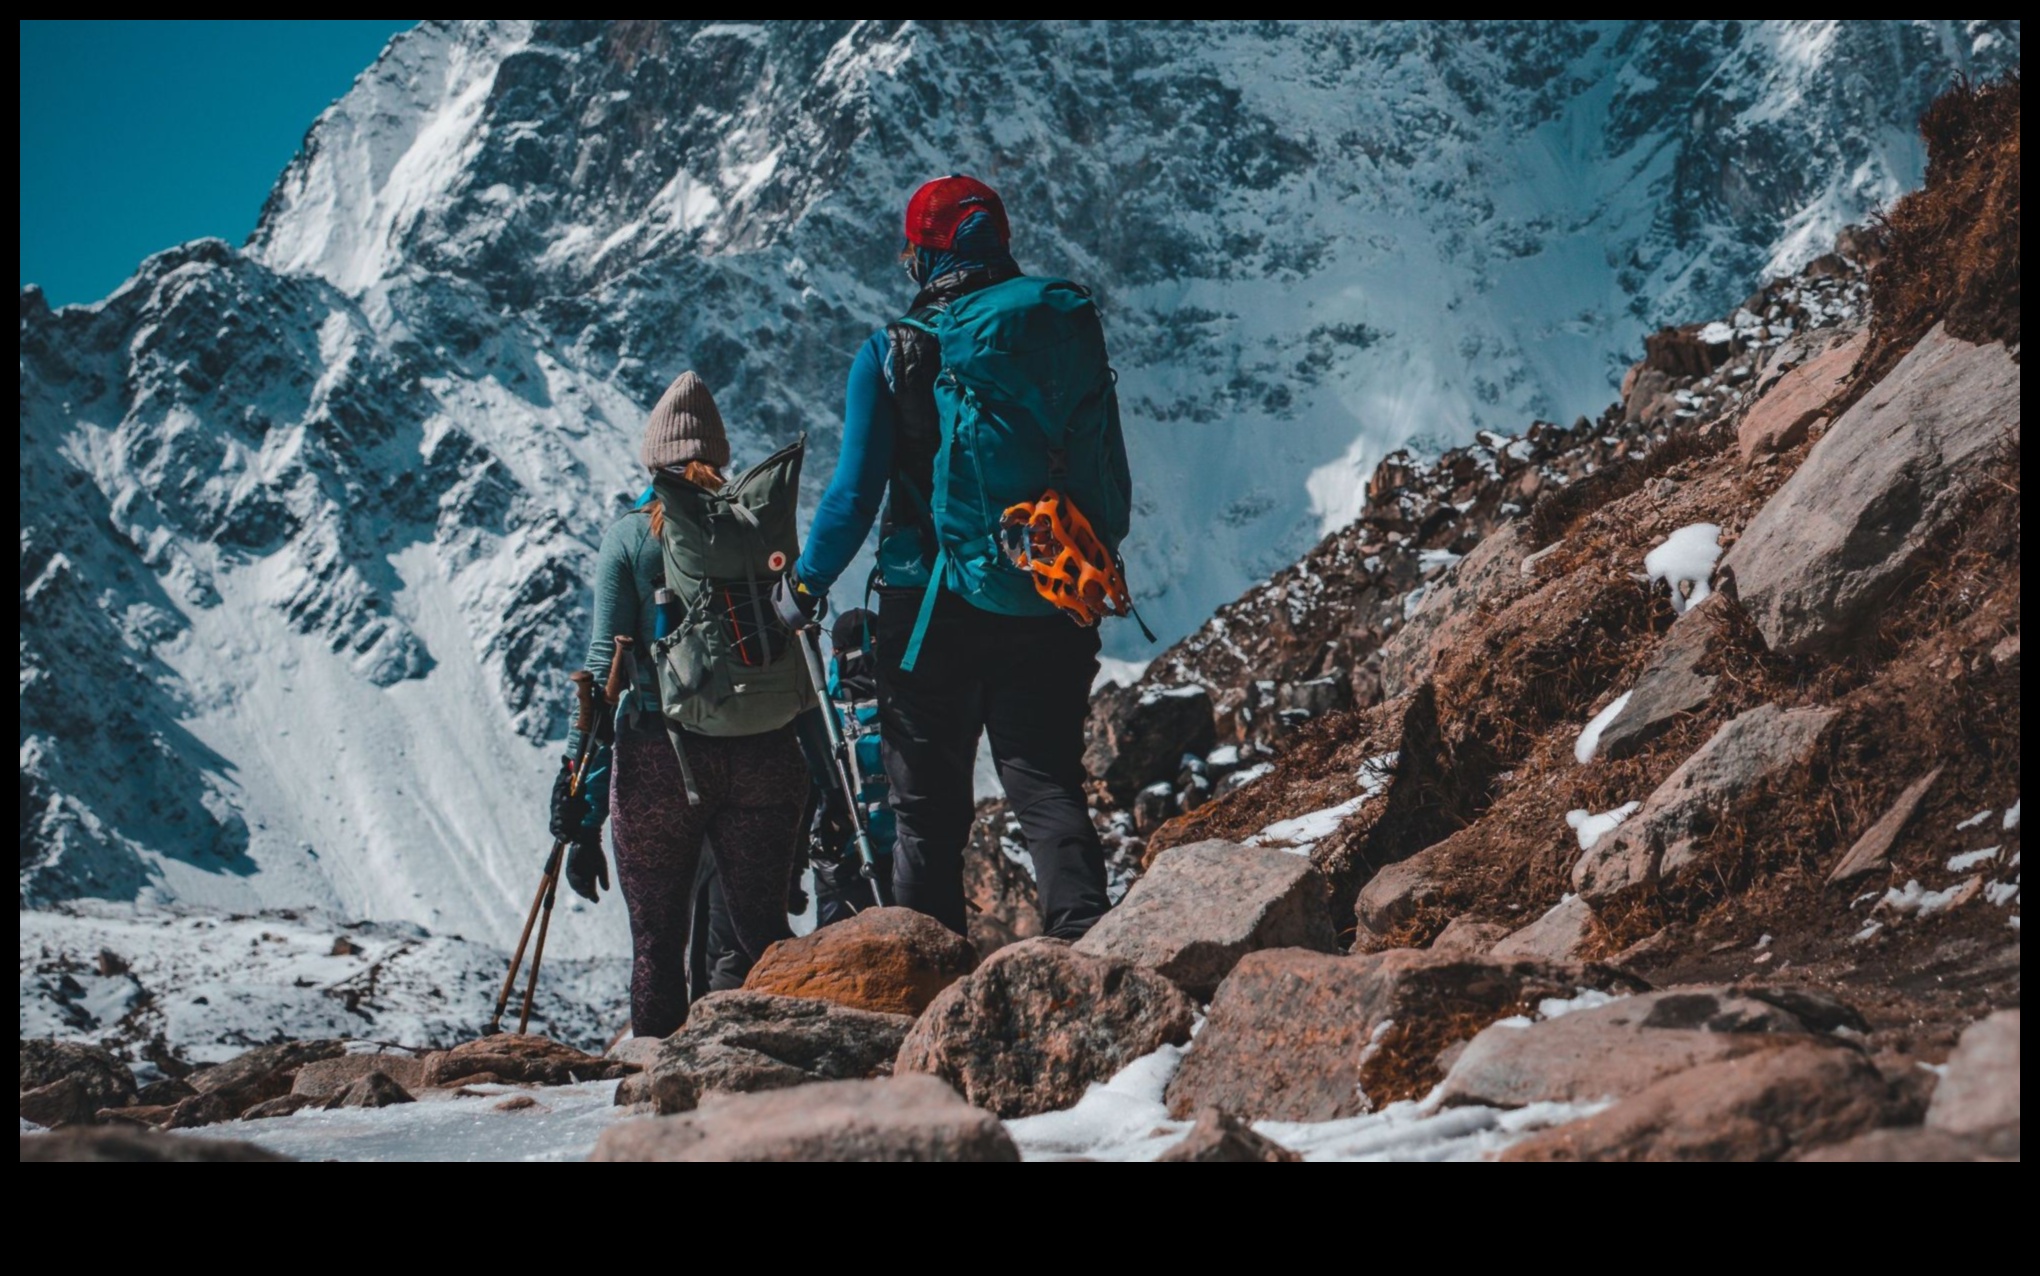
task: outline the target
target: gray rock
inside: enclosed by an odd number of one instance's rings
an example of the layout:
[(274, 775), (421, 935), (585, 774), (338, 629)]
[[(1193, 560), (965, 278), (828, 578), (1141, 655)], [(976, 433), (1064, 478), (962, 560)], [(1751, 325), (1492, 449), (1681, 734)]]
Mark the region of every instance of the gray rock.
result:
[(1446, 1104), (1479, 1104), (1513, 1108), (1544, 1101), (1583, 1102), (1634, 1095), (1671, 1073), (1769, 1048), (1763, 1037), (1782, 1033), (1806, 1036), (1804, 1025), (1787, 1011), (1724, 988), (1681, 988), (1637, 995), (1522, 1026), (1496, 1023), (1477, 1034), (1454, 1062), (1443, 1083), (1442, 1098)]
[(1835, 711), (1827, 708), (1782, 709), (1766, 704), (1728, 721), (1645, 800), (1641, 808), (1618, 828), (1603, 837), (1575, 863), (1573, 879), (1576, 892), (1593, 905), (1663, 884), (1676, 884), (1702, 853), (1702, 836), (1756, 784), (1807, 762)]
[(1890, 853), (1898, 837), (1902, 834), (1944, 768), (1938, 765), (1904, 790), (1885, 814), (1856, 840), (1828, 876), (1828, 884), (1840, 884), (1889, 867)]
[(1660, 641), (1652, 661), (1631, 690), (1624, 708), (1602, 732), (1596, 755), (1612, 759), (1630, 758), (1675, 723), (1679, 717), (1703, 706), (1712, 694), (1718, 679), (1699, 673), (1696, 668), (1709, 651), (1717, 633), (1715, 621), (1723, 606), (1713, 594), (1680, 617)]
[(1484, 956), (1511, 933), (1505, 924), (1463, 916), (1453, 919), (1433, 940), (1428, 950), (1436, 953), (1470, 957)]
[(1211, 695), (1195, 684), (1172, 687), (1145, 685), (1104, 688), (1093, 697), (1086, 732), (1085, 767), (1087, 774), (1103, 783), (1117, 801), (1125, 805), (1145, 786), (1175, 778), (1183, 754), (1204, 754), (1212, 749), (1217, 735)]
[(1206, 1000), (1246, 952), (1269, 948), (1305, 948), (1329, 953), (1337, 947), (1323, 880), (1305, 857), (1269, 848), (1212, 840), (1171, 848), (1161, 853), (1120, 903), (1074, 946), (1077, 952), (1099, 957), (1120, 958), (1159, 971), (1196, 999)]
[[(1804, 440), (1813, 424), (1828, 414), (1828, 404), (1842, 392), (1869, 338), (1866, 328), (1810, 358), (1760, 382), (1760, 396), (1748, 408), (1738, 426), (1738, 441), (1743, 462), (1746, 466), (1759, 455), (1790, 449)], [(1837, 335), (1832, 328), (1794, 336), (1793, 341), (1826, 341)], [(1781, 367), (1782, 348), (1767, 367), (1767, 371)]]
[(918, 1020), (899, 1049), (895, 1072), (928, 1072), (954, 1085), (971, 1102), (1008, 1119), (1073, 1106), (1092, 1082), (1106, 1080), (1126, 1064), (1165, 1045), (1188, 1042), (1194, 1005), (1171, 980), (1123, 958), (1093, 956), (1056, 939), (1036, 938), (998, 951), (975, 972), (947, 988)]
[(913, 1162), (1019, 1161), (1018, 1149), (995, 1116), (967, 1104), (951, 1087), (931, 1076), (908, 1075), (890, 1079), (830, 1082), (760, 1094), (710, 1095), (698, 1110), (681, 1115), (625, 1121), (604, 1130), (591, 1159), (600, 1162), (661, 1161), (704, 1162), (812, 1161)]
[(828, 1080), (860, 1079), (885, 1074), (914, 1020), (905, 1016), (858, 1010), (827, 1001), (744, 991), (713, 993), (694, 1005), (686, 1025), (663, 1042), (653, 1063), (637, 1079), (628, 1077), (616, 1096), (619, 1104), (649, 1101), (658, 1113), (691, 1111), (709, 1092), (744, 1092), (783, 1088)]
[(1533, 548), (1526, 538), (1520, 519), (1497, 528), (1475, 546), (1466, 557), (1430, 586), (1412, 618), (1397, 626), (1380, 649), (1383, 699), (1391, 699), (1413, 688), (1430, 676), (1439, 653), (1473, 630), (1483, 614), (1504, 607), (1528, 591), (1533, 582), (1520, 569)]
[(2020, 1010), (1998, 1011), (1966, 1028), (1936, 1087), (1925, 1120), (1927, 1127), (1959, 1134), (1977, 1133), (2020, 1121)]
[(1831, 645), (1849, 636), (1882, 602), (1967, 500), (1987, 479), (2004, 442), (2017, 440), (2020, 422), (2020, 369), (2002, 345), (1976, 346), (1952, 337), (1938, 324), (1884, 379), (1831, 426), (1783, 488), (1758, 512), (1720, 567), (1772, 650), (1796, 654)]
[[(217, 1098), (229, 1117), (266, 1100), (290, 1093), (298, 1070), (306, 1063), (345, 1055), (345, 1042), (332, 1039), (299, 1040), (256, 1047), (216, 1066), (198, 1071), (186, 1078), (202, 1098)], [(188, 1099), (178, 1105), (179, 1110), (196, 1114), (214, 1112), (214, 1105), (202, 1105)]]
[(1533, 922), (1498, 941), (1490, 950), (1489, 955), (1498, 959), (1518, 959), (1564, 961), (1577, 957), (1592, 934), (1593, 913), (1587, 901), (1578, 895), (1568, 895)]
[(1277, 1163), (1302, 1161), (1299, 1155), (1253, 1130), (1243, 1122), (1216, 1108), (1207, 1108), (1196, 1114), (1194, 1126), (1184, 1139), (1156, 1158), (1159, 1163)]
[(370, 1071), (355, 1080), (325, 1102), (324, 1107), (328, 1109), (351, 1108), (378, 1108), (414, 1102), (414, 1098), (405, 1088), (383, 1071)]
[(1797, 1158), (1804, 1162), (2013, 1162), (2020, 1160), (2020, 1127), (2016, 1124), (1973, 1134), (1960, 1134), (1923, 1126), (1915, 1126), (1872, 1130), (1841, 1143), (1815, 1149)]
[(1359, 930), (1377, 946), (1400, 927), (1440, 901), (1441, 893), (1432, 870), (1442, 848), (1434, 845), (1417, 852), (1406, 859), (1386, 865), (1373, 875), (1359, 893), (1355, 902), (1355, 916)]
[(423, 1088), (425, 1081), (425, 1060), (421, 1057), (392, 1053), (352, 1054), (306, 1062), (297, 1069), (290, 1093), (323, 1101), (339, 1094), (353, 1083), (373, 1072), (380, 1072), (407, 1090)]
[(23, 1039), (19, 1041), (20, 1063), (20, 1117), (43, 1126), (93, 1123), (101, 1109), (123, 1107), (133, 1102), (137, 1093), (134, 1078), (126, 1064), (98, 1046), (44, 1039)]

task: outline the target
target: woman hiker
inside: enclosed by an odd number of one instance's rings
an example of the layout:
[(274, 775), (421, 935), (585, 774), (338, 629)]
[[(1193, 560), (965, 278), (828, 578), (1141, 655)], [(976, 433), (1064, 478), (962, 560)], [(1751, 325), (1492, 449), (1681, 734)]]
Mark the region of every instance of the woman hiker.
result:
[[(669, 737), (650, 678), (650, 655), (655, 639), (654, 591), (663, 586), (662, 505), (654, 496), (613, 524), (604, 535), (594, 576), (594, 621), (586, 665), (599, 687), (606, 683), (617, 634), (631, 635), (643, 660), (637, 706), (621, 705), (611, 773), (614, 850), (633, 940), (632, 1035), (665, 1037), (683, 1025), (688, 1009), (687, 953), (697, 869), (706, 839), (727, 903), (730, 926), (746, 970), (776, 940), (790, 936), (786, 902), (808, 794), (808, 771), (791, 724), (754, 735), (712, 736), (682, 732)], [(706, 385), (690, 370), (668, 387), (648, 420), (640, 460), (654, 474), (676, 475), (711, 491), (721, 488), (731, 454), (722, 419)], [(569, 886), (592, 902), (609, 882), (599, 836), (574, 840), (565, 871)], [(561, 785), (554, 794), (554, 827), (577, 827), (588, 819)], [(699, 803), (690, 803), (675, 749), (682, 741)], [(568, 758), (577, 755), (578, 737), (568, 739)]]

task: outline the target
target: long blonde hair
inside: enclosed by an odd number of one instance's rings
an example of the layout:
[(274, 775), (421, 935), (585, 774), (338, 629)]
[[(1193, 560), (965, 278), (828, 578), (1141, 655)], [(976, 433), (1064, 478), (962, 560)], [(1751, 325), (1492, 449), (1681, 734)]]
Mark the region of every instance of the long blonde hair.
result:
[[(726, 479), (714, 466), (699, 460), (689, 460), (680, 472), (682, 477), (705, 490), (716, 491), (726, 484)], [(663, 504), (655, 497), (648, 505), (651, 535), (662, 536), (664, 519)]]

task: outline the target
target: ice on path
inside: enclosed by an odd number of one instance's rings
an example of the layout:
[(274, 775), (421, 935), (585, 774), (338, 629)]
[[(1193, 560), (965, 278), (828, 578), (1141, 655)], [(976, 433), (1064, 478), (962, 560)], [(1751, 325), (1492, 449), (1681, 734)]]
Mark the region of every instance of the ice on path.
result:
[(1583, 765), (1592, 761), (1598, 748), (1600, 737), (1609, 724), (1620, 714), (1630, 700), (1632, 692), (1624, 692), (1591, 719), (1579, 736), (1574, 749), (1576, 761)]
[(1591, 850), (1601, 837), (1612, 831), (1641, 807), (1641, 801), (1633, 800), (1614, 809), (1596, 814), (1584, 808), (1571, 809), (1566, 815), (1566, 822), (1575, 830), (1580, 848), (1584, 851)]
[[(1645, 569), (1651, 581), (1664, 580), (1670, 588), (1672, 604), (1676, 613), (1682, 614), (1711, 595), (1711, 578), (1714, 567), (1722, 552), (1718, 542), (1720, 527), (1710, 522), (1681, 527), (1645, 556)], [(1680, 588), (1681, 583), (1690, 585), (1690, 593), (1682, 595)]]

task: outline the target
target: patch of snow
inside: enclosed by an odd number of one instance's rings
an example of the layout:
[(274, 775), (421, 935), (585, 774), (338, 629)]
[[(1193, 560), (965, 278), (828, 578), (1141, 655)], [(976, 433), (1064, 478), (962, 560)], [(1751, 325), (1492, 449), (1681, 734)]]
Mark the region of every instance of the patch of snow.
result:
[(1873, 920), (1866, 923), (1862, 929), (1855, 933), (1852, 937), (1852, 942), (1864, 942), (1874, 937), (1883, 930), (1884, 926), (1882, 922)]
[(1317, 843), (1336, 832), (1345, 819), (1355, 813), (1366, 803), (1369, 795), (1363, 793), (1338, 804), (1268, 825), (1250, 837), (1246, 844), (1268, 846), (1300, 855), (1309, 855)]
[[(1711, 594), (1711, 576), (1722, 551), (1718, 542), (1720, 526), (1709, 523), (1699, 523), (1680, 528), (1645, 556), (1645, 569), (1651, 581), (1664, 580), (1670, 588), (1672, 605), (1676, 613), (1683, 614)], [(1681, 594), (1681, 583), (1690, 586), (1690, 593)]]
[(1730, 343), (1734, 338), (1736, 332), (1730, 324), (1720, 321), (1712, 321), (1703, 326), (1697, 335), (1701, 344), (1716, 345)]
[(1424, 549), (1419, 551), (1419, 571), (1426, 573), (1436, 568), (1450, 568), (1461, 562), (1464, 556), (1445, 549)]
[(1136, 683), (1151, 663), (1151, 659), (1129, 660), (1100, 655), (1098, 659), (1100, 668), (1092, 683), (1093, 694), (1107, 686), (1130, 686)]
[(1633, 800), (1614, 809), (1596, 814), (1582, 807), (1568, 811), (1565, 817), (1567, 824), (1575, 830), (1581, 851), (1591, 850), (1601, 837), (1612, 831), (1641, 807), (1641, 801)]
[(1988, 902), (1994, 906), (2005, 906), (2019, 899), (2021, 888), (2020, 882), (1993, 881), (1986, 884), (1984, 888), (1984, 895)]
[[(426, 1092), (416, 1102), (377, 1109), (303, 1110), (285, 1117), (253, 1121), (230, 1121), (183, 1133), (199, 1137), (243, 1140), (306, 1161), (435, 1162), (556, 1162), (585, 1160), (603, 1130), (629, 1111), (614, 1105), (615, 1081), (544, 1087), (470, 1086), (480, 1097), (456, 1098), (446, 1091)], [(506, 1112), (494, 1108), (501, 1095), (531, 1096), (537, 1105)]]
[(1576, 742), (1574, 753), (1577, 762), (1584, 765), (1592, 761), (1598, 748), (1600, 737), (1609, 724), (1620, 714), (1630, 700), (1632, 692), (1624, 692), (1592, 718), (1582, 731)]
[(1966, 830), (1980, 825), (1987, 821), (1996, 813), (1994, 809), (1984, 809), (1958, 823), (1954, 826), (1957, 831)]
[(2015, 801), (2005, 813), (2002, 824), (2004, 830), (2009, 831), (2019, 828), (2022, 799)]
[(1580, 988), (1572, 998), (1543, 998), (1538, 1005), (1538, 1014), (1544, 1020), (1554, 1019), (1576, 1011), (1593, 1009), (1619, 1000), (1628, 994), (1613, 993), (1591, 988)]
[(1951, 872), (1963, 872), (1994, 859), (2001, 850), (2000, 846), (1994, 845), (1951, 856), (1946, 863), (1947, 870)]
[(1238, 746), (1229, 744), (1214, 749), (1205, 759), (1207, 766), (1216, 768), (1237, 766), (1240, 760)]
[(1899, 916), (1928, 917), (1952, 905), (1973, 879), (1966, 879), (1940, 891), (1927, 890), (1916, 880), (1909, 880), (1903, 888), (1892, 888), (1886, 892), (1876, 907)]

